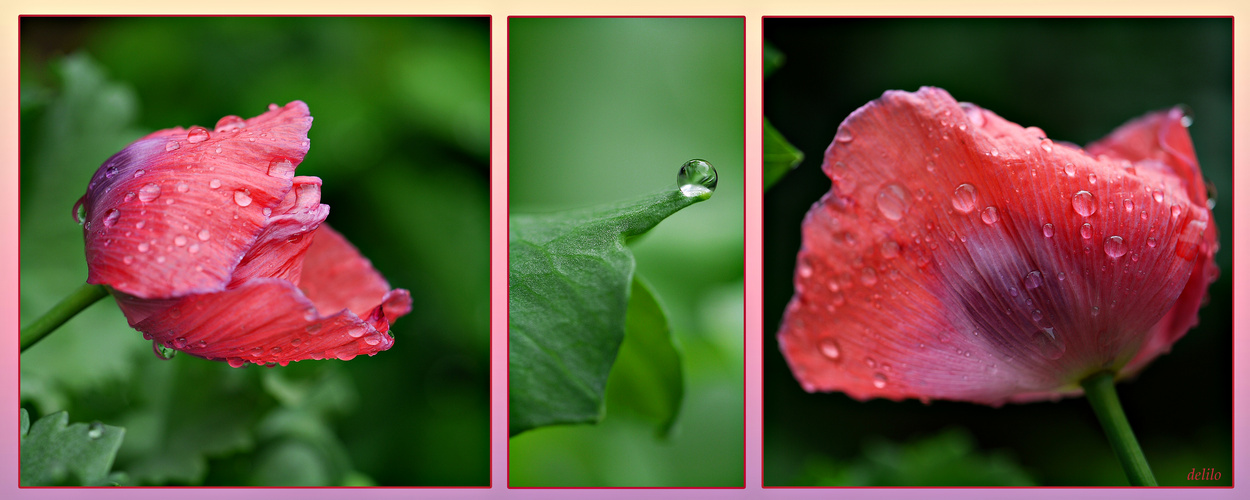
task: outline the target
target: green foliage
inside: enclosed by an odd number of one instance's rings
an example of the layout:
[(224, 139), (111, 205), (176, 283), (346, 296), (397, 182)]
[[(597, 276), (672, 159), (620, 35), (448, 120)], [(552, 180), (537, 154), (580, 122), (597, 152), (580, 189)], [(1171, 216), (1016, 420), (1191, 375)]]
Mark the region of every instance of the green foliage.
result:
[(763, 132), (763, 162), (764, 190), (766, 191), (789, 172), (799, 165), (803, 159), (803, 153), (788, 142), (765, 117)]
[[(677, 189), (668, 189), (631, 202), (585, 210), (537, 216), (519, 215), (510, 217), (509, 244), (509, 418), (511, 435), (544, 425), (595, 422), (602, 418), (604, 390), (610, 371), (626, 332), (626, 320), (635, 265), (633, 255), (624, 245), (626, 238), (639, 236), (676, 211), (711, 196), (711, 190), (697, 196), (687, 196)], [(651, 319), (652, 327), (663, 327), (665, 322)], [(657, 306), (647, 313), (653, 316), (660, 312)]]
[(840, 464), (824, 457), (810, 458), (803, 476), (795, 484), (818, 486), (872, 486), (887, 487), (910, 486), (1031, 486), (1037, 484), (1016, 462), (1010, 455), (1000, 452), (986, 453), (978, 450), (972, 436), (960, 429), (949, 429), (936, 435), (900, 444), (877, 439), (865, 444), (862, 457), (850, 463)]
[(323, 178), (322, 201), (332, 207), (328, 222), (349, 238), (394, 286), (412, 291), (415, 311), (391, 326), (397, 342), (390, 351), (349, 361), (308, 361), (271, 369), (238, 369), (184, 355), (162, 362), (108, 299), (86, 310), (21, 355), (21, 403), (35, 415), (67, 410), (76, 417), (128, 428), (113, 468), (128, 473), (130, 485), (288, 485), (481, 486), (489, 483), (489, 20), (485, 18), (22, 18), (21, 313), (24, 323), (41, 314), (82, 283), (86, 275), (81, 231), (69, 212), (99, 164), (130, 142), (157, 129), (198, 124), (210, 127), (223, 115), (255, 116), (271, 103), (305, 100), (314, 115), (310, 151), (298, 172)]
[(622, 405), (650, 421), (657, 423), (656, 436), (665, 437), (672, 430), (678, 416), (684, 392), (681, 358), (665, 313), (651, 289), (638, 275), (632, 281), (625, 327), (625, 335), (607, 383), (607, 401)]
[(68, 424), (68, 413), (59, 412), (46, 416), (31, 424), (28, 412), (21, 408), (21, 486), (91, 486), (118, 485), (125, 481), (124, 475), (110, 472), (116, 454), (125, 436), (125, 428), (104, 425), (99, 422)]

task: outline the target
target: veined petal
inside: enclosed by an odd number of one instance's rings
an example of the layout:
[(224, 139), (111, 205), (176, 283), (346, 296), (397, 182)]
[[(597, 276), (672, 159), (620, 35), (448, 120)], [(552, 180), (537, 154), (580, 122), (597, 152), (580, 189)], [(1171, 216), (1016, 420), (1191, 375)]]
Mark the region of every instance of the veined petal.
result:
[(373, 315), (373, 309), (380, 303), (385, 306), (374, 319), (391, 321), (411, 311), (411, 299), (406, 290), (391, 290), (389, 285), (366, 258), (340, 234), (327, 225), (321, 225), (304, 257), (304, 270), (298, 285), (322, 313), (327, 314), (346, 309), (363, 317)]
[(224, 360), (238, 368), (248, 363), (285, 365), (293, 361), (334, 358), (348, 360), (363, 354), (372, 355), (393, 346), (393, 337), (346, 309), (330, 315), (321, 315), (309, 300), (291, 282), (274, 278), (256, 278), (228, 291), (186, 296), (158, 314), (153, 314), (133, 326), (161, 345), (211, 360)]
[(268, 224), (242, 259), (235, 271), (230, 287), (238, 286), (247, 280), (260, 277), (279, 278), (295, 283), (299, 283), (305, 253), (313, 240), (312, 236), (329, 214), (329, 206), (320, 203), (321, 179), (314, 177), (294, 177), (293, 188), (268, 220)]
[[(1194, 275), (1202, 274), (1201, 285), (1192, 287), (1200, 300), (1209, 273), (1201, 272), (1214, 248), (1202, 243), (1211, 220), (1203, 192), (1197, 197), (1193, 185), (1203, 186), (1186, 136), (1164, 119), (1152, 128), (1134, 122), (1125, 127), (1147, 129), (1157, 140), (1155, 149), (1134, 144), (1113, 155), (1096, 156), (1049, 139), (1041, 129), (1021, 127), (974, 105), (957, 103), (942, 89), (923, 88), (915, 94), (893, 91), (854, 112), (841, 126), (822, 166), (835, 185), (805, 218), (792, 298), (778, 338), (796, 376), (808, 390), (838, 390), (860, 399), (875, 397), (964, 400), (992, 404), (1058, 396), (1074, 392), (1081, 378), (1103, 369), (1120, 370), (1154, 342), (1150, 333), (1174, 307)], [(1178, 315), (1193, 317), (1187, 301)], [(1170, 347), (1186, 326), (1163, 343)], [(1113, 135), (1109, 144), (1132, 144)]]
[(176, 128), (155, 132), (131, 144), (105, 162), (93, 178), (82, 201), (86, 215), (84, 230), (90, 283), (108, 285), (121, 292), (141, 298), (159, 298), (222, 290), (229, 283), (236, 266), (267, 224), (268, 213), (278, 206), (291, 188), (292, 173), (309, 148), (307, 133), (312, 119), (304, 102), (295, 101), (282, 108), (273, 105), (268, 112), (248, 120), (226, 116), (212, 132), (202, 127)]

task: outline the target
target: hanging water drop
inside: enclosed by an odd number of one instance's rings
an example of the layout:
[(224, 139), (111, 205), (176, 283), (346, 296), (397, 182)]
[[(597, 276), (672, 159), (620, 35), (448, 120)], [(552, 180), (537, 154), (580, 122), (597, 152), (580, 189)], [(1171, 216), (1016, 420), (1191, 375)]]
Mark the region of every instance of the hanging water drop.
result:
[(678, 175), (678, 183), (680, 192), (686, 197), (698, 197), (706, 199), (714, 192), (718, 179), (716, 169), (708, 162), (701, 159), (693, 159), (686, 162), (680, 167)]
[(165, 360), (170, 360), (177, 354), (177, 350), (159, 343), (159, 341), (153, 340), (153, 349), (158, 358)]
[(1053, 328), (1047, 328), (1033, 332), (1032, 339), (1033, 344), (1045, 358), (1053, 360), (1060, 358), (1066, 350), (1066, 346), (1062, 340), (1054, 334)]
[(873, 373), (873, 384), (875, 388), (881, 389), (885, 387), (888, 382), (888, 378), (884, 374), (880, 373)]

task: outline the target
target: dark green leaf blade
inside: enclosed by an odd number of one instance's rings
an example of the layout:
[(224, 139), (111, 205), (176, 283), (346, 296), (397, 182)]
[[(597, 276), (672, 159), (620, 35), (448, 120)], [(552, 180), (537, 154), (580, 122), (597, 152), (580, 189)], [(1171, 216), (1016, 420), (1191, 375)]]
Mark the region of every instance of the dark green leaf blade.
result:
[(766, 191), (802, 161), (804, 156), (802, 152), (789, 143), (771, 124), (765, 117), (763, 135), (763, 162), (764, 190)]
[(611, 405), (623, 407), (655, 423), (657, 437), (667, 437), (678, 417), (684, 393), (681, 357), (676, 345), (665, 313), (648, 285), (636, 275), (631, 287), (624, 339), (608, 381), (607, 398)]
[(588, 210), (537, 216), (510, 216), (509, 253), (509, 406), (510, 436), (539, 426), (595, 422), (603, 416), (604, 387), (625, 332), (626, 314), (635, 260), (624, 244), (626, 238), (640, 235), (682, 208), (711, 197), (710, 189), (685, 194), (679, 189), (670, 189), (627, 203)]
[(98, 422), (68, 424), (68, 413), (58, 412), (44, 417), (26, 427), (29, 417), (26, 410), (21, 409), (24, 432), (21, 437), (20, 459), (21, 463), (21, 486), (79, 485), (96, 486), (117, 482), (117, 478), (109, 474), (116, 454), (122, 443), (125, 432), (123, 428), (105, 425)]

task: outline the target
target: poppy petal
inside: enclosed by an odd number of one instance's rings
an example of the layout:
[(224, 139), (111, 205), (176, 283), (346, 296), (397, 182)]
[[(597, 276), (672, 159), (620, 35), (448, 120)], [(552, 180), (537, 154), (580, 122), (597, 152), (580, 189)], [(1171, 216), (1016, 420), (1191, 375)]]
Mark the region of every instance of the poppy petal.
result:
[(363, 317), (369, 317), (376, 307), (383, 307), (381, 318), (391, 321), (410, 312), (411, 300), (407, 291), (401, 290), (392, 291), (388, 283), (373, 267), (370, 261), (362, 256), (357, 249), (340, 234), (324, 223), (316, 234), (304, 258), (304, 270), (298, 285), (322, 313), (330, 313), (346, 309)]
[(292, 173), (309, 148), (307, 133), (312, 119), (304, 102), (295, 101), (282, 108), (273, 105), (268, 112), (248, 120), (226, 116), (212, 132), (202, 127), (176, 128), (155, 132), (131, 144), (105, 162), (92, 179), (83, 200), (86, 216), (84, 230), (90, 283), (108, 285), (121, 292), (141, 298), (157, 298), (222, 290), (229, 282), (236, 266), (266, 225), (267, 213), (279, 204), (291, 188)]
[(234, 273), (230, 288), (234, 287), (250, 279), (261, 277), (279, 278), (298, 284), (303, 264), (303, 257), (313, 239), (310, 235), (315, 232), (329, 214), (329, 206), (320, 203), (321, 179), (314, 177), (294, 177), (293, 188), (268, 220), (267, 225), (240, 262)]
[[(795, 279), (795, 292), (778, 335), (781, 346), (797, 378), (810, 391), (838, 390), (860, 399), (876, 397), (962, 400), (990, 404), (1056, 397), (1076, 391), (1080, 380), (1094, 371), (1122, 369), (1147, 343), (1147, 335), (1173, 307), (1195, 268), (1195, 254), (1210, 253), (1187, 242), (1200, 239), (1210, 219), (1206, 207), (1193, 202), (1188, 191), (1197, 169), (1158, 168), (1161, 156), (1092, 156), (1077, 148), (1051, 141), (1041, 129), (1021, 127), (974, 105), (958, 103), (941, 89), (923, 88), (915, 93), (891, 91), (853, 113), (840, 127), (822, 165), (835, 186), (806, 216)], [(1170, 128), (1165, 136), (1174, 156), (1185, 150)]]
[(393, 338), (350, 311), (345, 310), (326, 316), (320, 315), (312, 303), (289, 281), (270, 278), (256, 278), (236, 288), (221, 292), (189, 295), (158, 314), (153, 314), (134, 326), (155, 343), (212, 360), (224, 360), (238, 368), (248, 363), (285, 365), (293, 361), (336, 358), (346, 360), (362, 354), (372, 355), (393, 346)]

